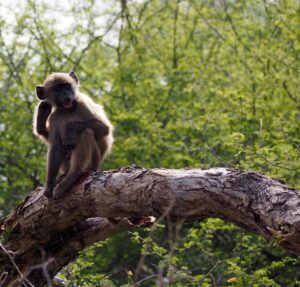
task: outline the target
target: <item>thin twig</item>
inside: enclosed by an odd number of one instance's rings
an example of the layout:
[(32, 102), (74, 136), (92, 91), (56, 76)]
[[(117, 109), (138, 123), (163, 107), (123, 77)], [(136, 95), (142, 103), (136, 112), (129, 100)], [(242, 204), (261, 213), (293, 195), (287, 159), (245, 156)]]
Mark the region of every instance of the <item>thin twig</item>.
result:
[(12, 264), (20, 276), (21, 277), (21, 281), (23, 281), (24, 280), (29, 286), (34, 287), (36, 287), (26, 279), (25, 275), (21, 272), (19, 268), (16, 264), (14, 260), (10, 254), (2, 244), (0, 242), (0, 246), (1, 248), (8, 257), (10, 260)]

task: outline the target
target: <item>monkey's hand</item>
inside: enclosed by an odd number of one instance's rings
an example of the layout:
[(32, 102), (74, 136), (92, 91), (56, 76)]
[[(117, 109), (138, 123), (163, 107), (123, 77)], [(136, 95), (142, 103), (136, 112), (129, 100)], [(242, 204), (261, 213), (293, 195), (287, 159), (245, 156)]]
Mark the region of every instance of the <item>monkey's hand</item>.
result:
[(76, 144), (76, 138), (78, 137), (74, 136), (70, 136), (68, 137), (64, 137), (62, 138), (62, 142), (63, 148), (67, 151), (73, 150), (75, 148)]
[(50, 104), (44, 100), (40, 102), (39, 105), (39, 110), (45, 114), (49, 115), (51, 111), (52, 107), (51, 104)]

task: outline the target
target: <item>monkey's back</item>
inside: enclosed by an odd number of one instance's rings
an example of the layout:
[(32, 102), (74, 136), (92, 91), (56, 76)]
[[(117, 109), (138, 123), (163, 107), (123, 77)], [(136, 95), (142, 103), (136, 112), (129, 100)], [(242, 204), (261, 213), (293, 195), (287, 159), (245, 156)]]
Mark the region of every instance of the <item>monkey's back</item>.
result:
[(79, 110), (79, 114), (83, 115), (89, 119), (86, 120), (96, 119), (100, 121), (105, 125), (108, 127), (108, 134), (98, 139), (98, 145), (101, 152), (101, 161), (108, 155), (110, 154), (112, 148), (113, 140), (113, 127), (106, 115), (105, 111), (101, 105), (97, 104), (88, 96), (82, 93), (80, 93), (79, 92), (77, 101)]

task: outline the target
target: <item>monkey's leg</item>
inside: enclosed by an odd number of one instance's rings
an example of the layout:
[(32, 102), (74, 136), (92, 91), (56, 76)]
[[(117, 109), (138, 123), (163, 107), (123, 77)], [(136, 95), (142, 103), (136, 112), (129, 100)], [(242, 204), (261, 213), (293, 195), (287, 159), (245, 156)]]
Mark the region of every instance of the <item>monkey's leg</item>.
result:
[(70, 163), (71, 155), (72, 151), (70, 150), (65, 150), (63, 160), (62, 158), (62, 162), (60, 168), (60, 169), (64, 175), (69, 171), (70, 167)]
[(48, 162), (47, 173), (46, 188), (44, 192), (44, 193), (48, 198), (52, 197), (53, 189), (55, 185), (56, 181), (56, 178), (64, 155), (63, 151), (59, 145), (54, 145), (50, 147), (48, 154)]
[(85, 129), (80, 135), (77, 145), (71, 153), (70, 164), (69, 170), (64, 178), (55, 188), (53, 192), (54, 198), (57, 199), (63, 197), (66, 191), (70, 189), (79, 179), (84, 171), (91, 170), (91, 164), (93, 153), (95, 146), (95, 140), (93, 132), (91, 129)]

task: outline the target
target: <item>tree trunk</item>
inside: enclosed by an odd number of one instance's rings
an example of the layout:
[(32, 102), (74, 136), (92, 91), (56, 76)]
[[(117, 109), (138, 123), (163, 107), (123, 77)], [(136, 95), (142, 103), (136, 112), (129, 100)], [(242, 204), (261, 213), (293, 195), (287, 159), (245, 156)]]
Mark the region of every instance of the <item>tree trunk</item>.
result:
[[(33, 192), (9, 215), (1, 221), (2, 239), (0, 254), (0, 286), (42, 286), (53, 278), (58, 271), (76, 257), (79, 251), (97, 241), (102, 240), (118, 232), (151, 223), (151, 216), (158, 218), (163, 215), (173, 220), (196, 220), (208, 217), (217, 217), (259, 234), (270, 240), (274, 240), (283, 247), (300, 255), (300, 192), (276, 180), (255, 172), (247, 172), (239, 170), (222, 168), (213, 168), (208, 170), (192, 169), (171, 170), (167, 169), (144, 169), (135, 165), (118, 170), (94, 172), (81, 178), (80, 182), (61, 200), (50, 200), (43, 195), (43, 188), (39, 188)], [(134, 217), (139, 220), (127, 220)]]

